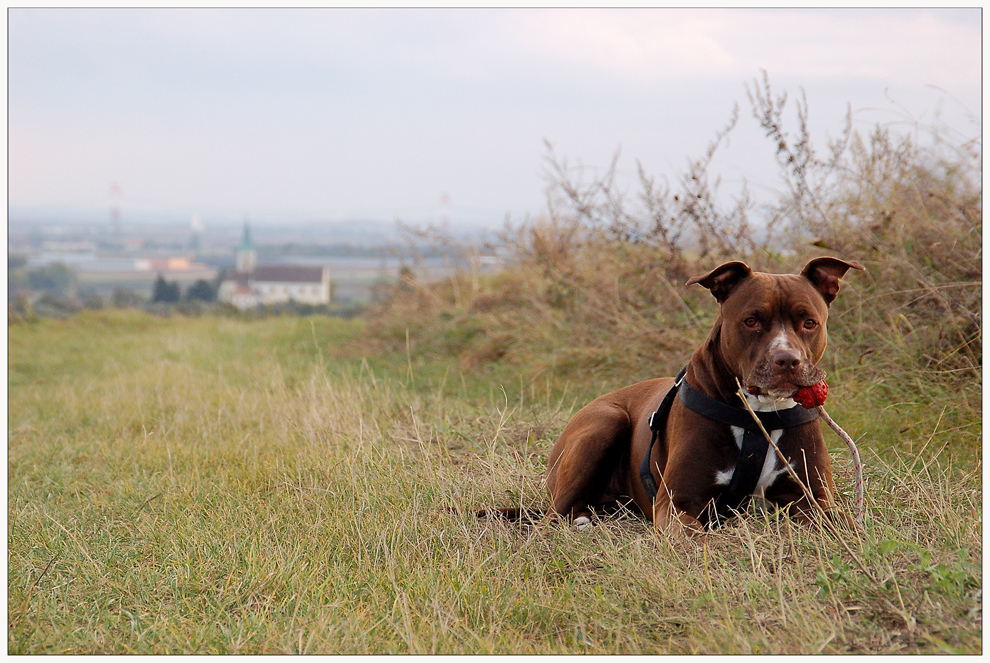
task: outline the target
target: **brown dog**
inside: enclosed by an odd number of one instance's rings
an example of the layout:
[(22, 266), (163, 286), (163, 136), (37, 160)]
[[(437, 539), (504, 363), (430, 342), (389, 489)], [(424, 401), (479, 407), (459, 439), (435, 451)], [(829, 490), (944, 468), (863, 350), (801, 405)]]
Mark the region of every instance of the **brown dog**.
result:
[(825, 351), (828, 310), (839, 289), (839, 282), (849, 268), (864, 269), (860, 264), (826, 257), (810, 261), (799, 275), (778, 275), (754, 272), (743, 262), (730, 262), (686, 283), (708, 287), (722, 308), (706, 342), (694, 352), (674, 393), (675, 378), (651, 379), (599, 397), (579, 411), (568, 424), (549, 455), (546, 479), (554, 510), (582, 527), (590, 523), (591, 512), (613, 510), (621, 505), (638, 507), (657, 527), (674, 535), (700, 533), (743, 506), (753, 493), (778, 506), (787, 506), (791, 517), (809, 523), (816, 510), (754, 425), (738, 394), (737, 378), (746, 389), (749, 402), (794, 470), (826, 513), (835, 513), (831, 465), (816, 410), (800, 407), (793, 399), (798, 389), (821, 383), (825, 373), (816, 365)]

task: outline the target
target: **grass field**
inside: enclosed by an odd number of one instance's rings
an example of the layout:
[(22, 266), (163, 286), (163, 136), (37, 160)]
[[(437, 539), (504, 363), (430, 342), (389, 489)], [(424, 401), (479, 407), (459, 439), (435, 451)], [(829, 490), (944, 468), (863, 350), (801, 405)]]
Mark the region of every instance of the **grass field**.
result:
[[(474, 367), (425, 351), (429, 340), (412, 336), (404, 348), (388, 350), (370, 342), (367, 322), (318, 318), (159, 317), (111, 310), (9, 326), (8, 405), (8, 652), (38, 654), (219, 654), (320, 653), (333, 654), (712, 654), (981, 653), (982, 644), (981, 405), (943, 398), (936, 407), (854, 397), (855, 371), (835, 372), (829, 409), (858, 441), (867, 466), (867, 519), (862, 533), (843, 540), (756, 512), (712, 534), (708, 547), (672, 546), (637, 516), (608, 520), (583, 533), (560, 523), (529, 527), (475, 519), (470, 510), (490, 506), (547, 506), (540, 478), (546, 455), (568, 417), (591, 397), (639, 376), (603, 375), (584, 381), (495, 361)], [(842, 500), (849, 501), (851, 468), (842, 443), (828, 432)]]

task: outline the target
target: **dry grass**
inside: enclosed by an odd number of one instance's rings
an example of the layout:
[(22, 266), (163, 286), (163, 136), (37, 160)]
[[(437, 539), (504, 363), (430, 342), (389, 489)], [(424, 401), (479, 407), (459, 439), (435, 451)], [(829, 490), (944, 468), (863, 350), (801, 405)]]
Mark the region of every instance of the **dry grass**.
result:
[[(172, 318), (101, 312), (11, 328), (8, 515), (8, 650), (12, 653), (439, 653), (443, 654), (979, 652), (981, 644), (981, 514), (979, 466), (960, 465), (933, 446), (916, 455), (867, 453), (870, 514), (862, 537), (850, 541), (855, 560), (830, 536), (757, 513), (714, 534), (708, 548), (672, 547), (639, 518), (618, 518), (585, 532), (549, 523), (531, 528), (475, 519), (469, 510), (493, 504), (547, 505), (539, 474), (556, 433), (582, 400), (565, 383), (524, 379), (495, 385), (460, 374), (453, 363), (400, 355), (361, 358), (342, 352), (365, 333), (361, 324), (333, 320)], [(838, 484), (848, 487), (848, 463), (840, 455)], [(911, 434), (921, 445), (932, 429)]]

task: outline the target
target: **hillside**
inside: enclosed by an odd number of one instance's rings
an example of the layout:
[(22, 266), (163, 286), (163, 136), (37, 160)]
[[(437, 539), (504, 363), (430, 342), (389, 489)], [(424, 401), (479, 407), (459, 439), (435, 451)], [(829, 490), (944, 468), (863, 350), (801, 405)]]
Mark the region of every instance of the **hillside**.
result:
[[(12, 653), (440, 653), (444, 654), (980, 652), (982, 631), (980, 411), (927, 411), (852, 397), (838, 380), (832, 412), (859, 440), (868, 468), (868, 516), (863, 534), (845, 541), (758, 514), (714, 534), (707, 549), (673, 548), (637, 516), (604, 522), (589, 534), (553, 524), (528, 528), (476, 520), (470, 509), (496, 505), (547, 505), (540, 479), (546, 453), (570, 414), (600, 388), (597, 383), (496, 366), (463, 372), (450, 360), (417, 351), (371, 352), (367, 322), (285, 317), (250, 321), (211, 317), (158, 317), (128, 312), (86, 312), (64, 321), (44, 321), (10, 327), (8, 478), (8, 650)], [(849, 498), (850, 468), (839, 441), (831, 439), (842, 500)]]

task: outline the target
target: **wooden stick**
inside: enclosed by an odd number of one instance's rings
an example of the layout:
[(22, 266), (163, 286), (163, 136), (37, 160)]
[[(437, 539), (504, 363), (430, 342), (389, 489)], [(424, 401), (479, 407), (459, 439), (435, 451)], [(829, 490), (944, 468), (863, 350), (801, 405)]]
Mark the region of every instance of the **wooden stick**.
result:
[(770, 445), (773, 449), (793, 480), (800, 486), (812, 508), (816, 507), (825, 515), (824, 510), (814, 497), (811, 491), (804, 483), (769, 434), (758, 417), (747, 399), (742, 385), (738, 378), (735, 379), (739, 388), (737, 394)]
[(746, 394), (740, 381), (736, 378), (738, 389), (737, 394), (771, 446), (781, 460), (791, 476), (798, 484), (813, 507), (818, 509), (822, 517), (822, 523), (836, 534), (837, 539), (867, 578), (875, 584), (879, 584), (877, 580), (862, 561), (848, 545), (836, 526), (831, 521), (824, 509), (813, 496), (809, 488), (805, 485), (772, 439), (746, 398)]

